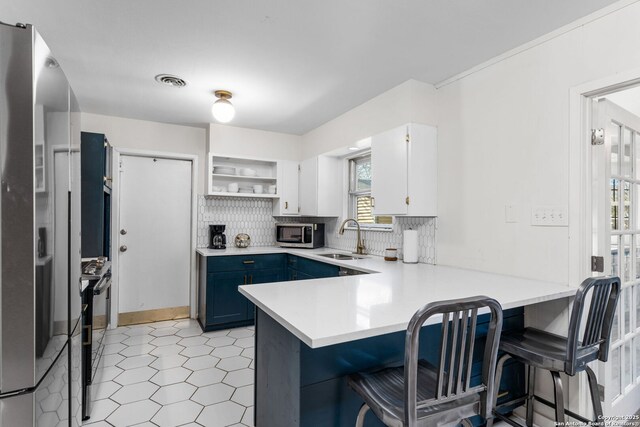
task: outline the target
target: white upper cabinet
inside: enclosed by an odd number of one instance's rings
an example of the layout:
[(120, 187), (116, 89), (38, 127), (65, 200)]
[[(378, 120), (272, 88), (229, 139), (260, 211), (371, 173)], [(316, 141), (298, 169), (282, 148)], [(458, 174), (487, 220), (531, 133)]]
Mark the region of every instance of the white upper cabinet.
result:
[(321, 155), (303, 161), (300, 165), (299, 182), (299, 194), (300, 214), (304, 216), (314, 216), (335, 217), (340, 216), (342, 210), (343, 178), (343, 163), (341, 159), (334, 157)]
[(282, 160), (277, 161), (277, 178), (279, 199), (273, 201), (273, 216), (298, 215), (299, 201), (298, 197), (299, 191), (299, 163), (294, 161)]
[(371, 137), (371, 149), (372, 173), (375, 178), (372, 181), (372, 196), (374, 200), (374, 214), (379, 215), (437, 216), (437, 131), (435, 127), (417, 124), (408, 124)]

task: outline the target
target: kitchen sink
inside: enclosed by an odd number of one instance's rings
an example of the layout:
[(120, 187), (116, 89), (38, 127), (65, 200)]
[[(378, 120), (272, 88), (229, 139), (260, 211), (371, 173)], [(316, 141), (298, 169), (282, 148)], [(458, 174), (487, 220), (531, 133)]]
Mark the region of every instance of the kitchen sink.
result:
[(333, 253), (329, 253), (327, 254), (320, 254), (319, 256), (330, 258), (337, 260), (354, 260), (366, 258), (367, 257), (359, 255), (351, 254)]

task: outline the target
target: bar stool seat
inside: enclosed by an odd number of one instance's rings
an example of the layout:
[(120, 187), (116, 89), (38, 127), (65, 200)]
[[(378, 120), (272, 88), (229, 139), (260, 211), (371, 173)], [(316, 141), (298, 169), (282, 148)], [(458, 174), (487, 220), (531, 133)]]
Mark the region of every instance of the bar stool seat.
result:
[[(359, 394), (364, 397), (365, 402), (378, 418), (386, 425), (392, 427), (404, 427), (404, 368), (401, 366), (383, 369), (372, 373), (359, 373), (352, 375), (349, 379), (350, 386)], [(425, 404), (436, 397), (437, 371), (436, 367), (421, 358), (418, 362), (417, 391), (417, 404), (418, 426), (431, 426), (448, 425), (473, 416), (480, 413), (481, 399), (480, 393), (474, 393), (457, 400), (444, 401), (435, 405)]]
[[(564, 372), (567, 359), (567, 350), (568, 338), (533, 328), (526, 328), (525, 330), (514, 333), (503, 334), (501, 337), (500, 350), (506, 352), (513, 358), (522, 362), (541, 369)], [(591, 347), (582, 347), (582, 343), (578, 340), (577, 358), (577, 367), (581, 366), (597, 359), (599, 350), (597, 346)]]
[[(479, 415), (488, 421), (492, 420), (495, 389), (495, 373), (499, 340), (502, 327), (502, 306), (495, 300), (482, 295), (454, 300), (432, 302), (417, 310), (409, 322), (405, 337), (404, 366), (380, 368), (375, 372), (362, 372), (349, 375), (348, 384), (364, 400), (356, 420), (356, 427), (362, 427), (369, 409), (388, 427), (411, 427), (471, 425), (469, 418)], [(440, 316), (441, 320), (440, 343), (430, 342), (431, 346), (440, 346), (437, 366), (419, 358), (420, 331), (428, 318)], [(476, 336), (478, 312), (485, 309), (489, 310), (489, 323), (483, 326), (483, 335)], [(482, 360), (473, 357), (476, 340), (481, 347)], [(480, 377), (472, 380), (474, 364), (481, 368)]]
[[(504, 353), (498, 362), (496, 370), (496, 389), (499, 388), (504, 363), (510, 357), (525, 364), (528, 368), (527, 395), (499, 405), (494, 402), (494, 416), (510, 424), (519, 427), (519, 423), (500, 412), (501, 408), (511, 408), (515, 405), (526, 404), (526, 426), (533, 426), (533, 408), (534, 400), (555, 409), (556, 425), (566, 425), (566, 415), (588, 424), (599, 421), (603, 415), (596, 375), (587, 364), (596, 360), (607, 362), (613, 320), (620, 292), (620, 279), (616, 277), (587, 278), (577, 290), (570, 317), (568, 333), (565, 337), (528, 327), (522, 332), (504, 334), (501, 338), (500, 349)], [(593, 419), (589, 419), (565, 408), (562, 378), (560, 373), (572, 376), (582, 372), (586, 372), (589, 385), (593, 410)], [(535, 394), (535, 378), (537, 368), (550, 372), (553, 381), (554, 403)], [(579, 340), (585, 305), (590, 302), (582, 339)]]

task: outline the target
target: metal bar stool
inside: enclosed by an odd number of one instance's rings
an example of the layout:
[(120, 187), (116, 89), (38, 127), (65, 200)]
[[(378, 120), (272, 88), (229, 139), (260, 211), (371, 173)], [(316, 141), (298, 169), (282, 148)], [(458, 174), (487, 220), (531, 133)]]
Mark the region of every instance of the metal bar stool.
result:
[[(381, 369), (372, 373), (359, 373), (351, 375), (348, 380), (349, 384), (364, 400), (356, 421), (356, 426), (362, 427), (369, 408), (387, 426), (396, 427), (441, 426), (463, 424), (470, 426), (469, 418), (478, 414), (486, 419), (491, 418), (494, 399), (494, 380), (498, 347), (502, 325), (502, 308), (498, 302), (485, 296), (435, 302), (425, 305), (412, 316), (406, 332), (404, 366)], [(442, 313), (442, 329), (438, 367), (418, 358), (420, 329), (428, 318)], [(478, 385), (470, 386), (478, 310), (489, 307), (491, 317), (488, 328), (482, 364), (482, 382)]]
[[(532, 328), (516, 333), (504, 334), (501, 339), (500, 350), (505, 352), (498, 362), (496, 374), (496, 390), (499, 386), (503, 367), (506, 360), (511, 357), (528, 366), (528, 379), (527, 396), (496, 406), (495, 416), (513, 426), (521, 426), (513, 420), (498, 412), (498, 408), (526, 402), (526, 426), (533, 426), (533, 401), (536, 400), (555, 409), (556, 422), (565, 424), (565, 414), (585, 423), (597, 421), (602, 412), (597, 382), (594, 372), (587, 364), (596, 360), (607, 362), (613, 319), (620, 291), (620, 279), (616, 277), (587, 278), (578, 289), (573, 305), (567, 338)], [(582, 416), (564, 408), (563, 388), (560, 371), (572, 376), (586, 370), (596, 420), (589, 420)], [(534, 395), (536, 368), (548, 370), (552, 375), (554, 386), (554, 403)], [(582, 341), (578, 340), (582, 317), (587, 295), (591, 290), (591, 301)]]

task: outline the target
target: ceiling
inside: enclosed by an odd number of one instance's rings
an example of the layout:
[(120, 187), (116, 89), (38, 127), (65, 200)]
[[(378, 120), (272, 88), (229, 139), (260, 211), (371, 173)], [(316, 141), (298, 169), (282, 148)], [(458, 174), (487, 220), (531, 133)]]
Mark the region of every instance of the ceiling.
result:
[[(65, 71), (83, 110), (87, 112), (163, 122), (203, 126), (212, 121), (210, 108), (214, 100), (213, 89), (232, 90), (237, 113), (232, 125), (296, 134), (303, 134), (379, 94), (411, 78), (430, 83), (436, 83), (614, 2), (610, 0), (398, 0), (327, 0), (319, 1), (281, 0), (134, 0), (0, 0), (0, 21), (31, 23), (37, 27)], [(182, 89), (160, 86), (153, 78), (160, 73), (175, 74), (187, 80), (189, 85)]]
[(610, 94), (605, 96), (606, 98), (617, 104), (635, 115), (640, 117), (640, 86), (635, 86), (635, 87)]

